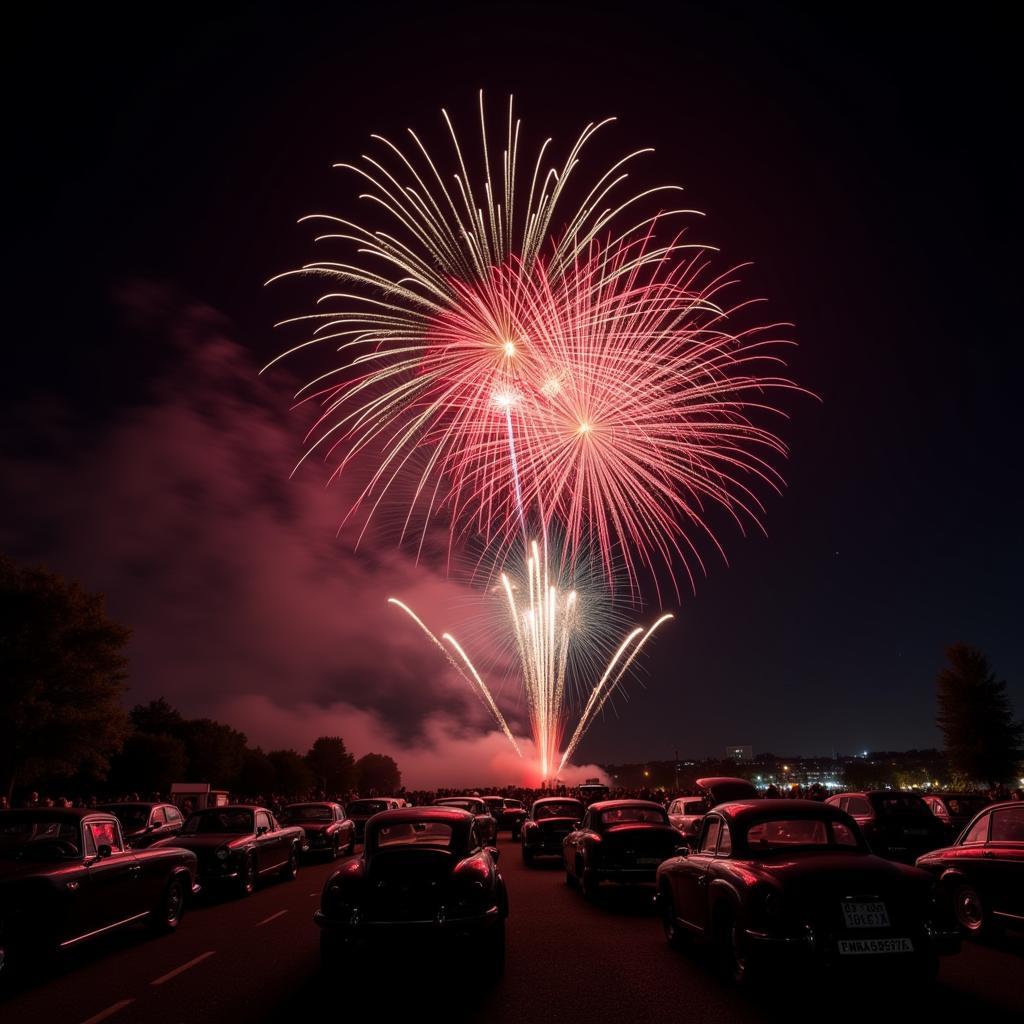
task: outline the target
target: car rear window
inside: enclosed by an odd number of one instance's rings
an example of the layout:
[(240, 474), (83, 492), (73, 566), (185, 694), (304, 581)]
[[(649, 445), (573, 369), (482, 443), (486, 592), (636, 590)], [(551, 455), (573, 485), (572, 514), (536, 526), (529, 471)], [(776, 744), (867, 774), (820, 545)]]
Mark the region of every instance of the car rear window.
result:
[(1005, 842), (1024, 843), (1024, 806), (995, 810), (992, 815), (990, 842)]
[(372, 843), (378, 849), (400, 846), (425, 846), (447, 848), (451, 846), (453, 831), (449, 825), (439, 822), (410, 822), (391, 824), (378, 828)]
[(885, 817), (931, 817), (932, 813), (921, 797), (906, 795), (897, 796), (878, 796), (873, 799), (877, 813)]
[(856, 839), (846, 825), (813, 818), (780, 818), (758, 822), (750, 826), (747, 832), (747, 844), (755, 850), (803, 847), (856, 846)]
[(667, 819), (665, 812), (657, 808), (634, 807), (611, 808), (601, 812), (601, 822), (605, 825), (611, 825), (631, 823), (645, 823), (664, 824)]

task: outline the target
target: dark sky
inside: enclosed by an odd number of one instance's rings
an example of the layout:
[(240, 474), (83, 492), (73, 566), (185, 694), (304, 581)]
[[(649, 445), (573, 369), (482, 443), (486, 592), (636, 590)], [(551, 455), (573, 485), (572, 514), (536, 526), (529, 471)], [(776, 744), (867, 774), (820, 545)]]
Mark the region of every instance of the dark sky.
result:
[[(789, 401), (787, 493), (768, 501), (767, 537), (721, 529), (731, 565), (714, 562), (654, 650), (644, 680), (591, 730), (580, 758), (612, 761), (719, 752), (727, 742), (790, 753), (935, 746), (934, 681), (946, 644), (963, 639), (985, 649), (1023, 711), (1020, 369), (1017, 230), (1020, 171), (1015, 38), (996, 5), (973, 5), (953, 18), (933, 7), (851, 4), (815, 15), (808, 6), (591, 4), (375, 5), (256, 5), (219, 17), (162, 7), (162, 20), (134, 21), (132, 14), (40, 8), (9, 37), (7, 247), (16, 257), (6, 322), (4, 462), (0, 546), (105, 590), (112, 610), (135, 628), (133, 699), (165, 693), (189, 712), (231, 715), (263, 744), (306, 743), (327, 723), (371, 742), (458, 748), (472, 757), (482, 719), (426, 654), (412, 643), (372, 657), (362, 648), (389, 643), (366, 626), (338, 625), (409, 581), (431, 593), (455, 588), (407, 565), (384, 537), (358, 558), (333, 538), (342, 499), (285, 479), (301, 435), (284, 377), (255, 383), (255, 370), (285, 345), (273, 322), (307, 309), (308, 295), (262, 282), (311, 258), (310, 233), (294, 223), (308, 211), (353, 212), (354, 185), (330, 165), (364, 153), (371, 131), (395, 136), (411, 125), (438, 140), (442, 105), (469, 127), (479, 87), (499, 104), (511, 91), (531, 138), (570, 141), (589, 120), (620, 118), (594, 152), (597, 161), (643, 145), (656, 147), (645, 174), (686, 186), (686, 201), (708, 214), (699, 230), (729, 264), (748, 261), (746, 292), (769, 297), (768, 316), (795, 323), (792, 376), (823, 399)], [(445, 713), (441, 733), (421, 724), (434, 708)]]

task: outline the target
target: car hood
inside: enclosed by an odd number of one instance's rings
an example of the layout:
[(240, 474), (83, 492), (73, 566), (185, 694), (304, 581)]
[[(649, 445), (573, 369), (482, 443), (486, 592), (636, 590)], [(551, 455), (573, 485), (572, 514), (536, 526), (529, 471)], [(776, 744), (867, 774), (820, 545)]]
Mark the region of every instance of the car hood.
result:
[(309, 833), (319, 833), (327, 831), (336, 822), (311, 822), (307, 823), (295, 822), (294, 826), (290, 825), (286, 827), (298, 827)]
[(155, 843), (151, 849), (166, 847), (175, 847), (198, 851), (213, 849), (225, 846), (232, 847), (242, 845), (250, 840), (253, 836), (241, 836), (234, 834), (205, 833), (198, 835), (177, 835)]

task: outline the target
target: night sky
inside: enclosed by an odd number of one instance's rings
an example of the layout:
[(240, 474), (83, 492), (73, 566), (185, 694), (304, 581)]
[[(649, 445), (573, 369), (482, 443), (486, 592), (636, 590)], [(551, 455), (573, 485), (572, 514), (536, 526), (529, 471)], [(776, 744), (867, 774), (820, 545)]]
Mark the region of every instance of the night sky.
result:
[(471, 132), (479, 87), (500, 107), (511, 91), (530, 139), (570, 143), (589, 120), (618, 117), (590, 156), (596, 163), (648, 144), (644, 181), (682, 183), (686, 203), (706, 212), (699, 236), (722, 249), (721, 267), (749, 261), (743, 293), (769, 298), (764, 317), (794, 323), (791, 375), (822, 399), (787, 398), (788, 490), (767, 500), (766, 537), (717, 524), (731, 564), (714, 560), (650, 656), (645, 674), (586, 737), (579, 760), (609, 762), (718, 753), (731, 742), (787, 754), (935, 746), (934, 683), (946, 644), (962, 639), (984, 649), (1024, 713), (1024, 653), (1021, 642), (1020, 342), (1017, 327), (1019, 165), (1014, 38), (995, 6), (974, 5), (958, 16), (861, 4), (817, 16), (786, 5), (610, 5), (494, 4), (471, 7), (381, 4), (259, 7), (216, 17), (163, 8), (160, 22), (102, 10), (38, 12), (9, 34), (7, 248), (16, 258), (7, 308), (0, 549), (105, 590), (112, 613), (134, 628), (131, 702), (163, 694), (187, 713), (220, 716), (265, 746), (305, 745), (322, 732), (340, 732), (358, 753), (381, 748), (423, 779), (490, 780), (498, 749), (477, 704), (382, 603), (393, 592), (438, 609), (465, 607), (466, 593), (378, 532), (358, 554), (334, 530), (347, 506), (319, 465), (289, 483), (306, 418), (288, 410), (294, 366), (257, 379), (257, 369), (295, 338), (271, 325), (310, 308), (308, 288), (262, 282), (315, 257), (304, 213), (357, 214), (355, 183), (330, 165), (365, 153), (370, 133), (398, 136), (410, 125), (441, 144), (443, 105)]

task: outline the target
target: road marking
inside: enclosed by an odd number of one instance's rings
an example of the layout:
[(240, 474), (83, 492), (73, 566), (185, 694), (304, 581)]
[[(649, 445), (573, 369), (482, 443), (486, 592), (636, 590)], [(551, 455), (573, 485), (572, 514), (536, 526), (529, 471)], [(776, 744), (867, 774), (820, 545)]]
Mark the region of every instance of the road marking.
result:
[(132, 1003), (135, 999), (129, 998), (120, 1001), (82, 1022), (82, 1024), (98, 1024)]
[(262, 920), (255, 925), (255, 927), (260, 927), (288, 913), (288, 909), (284, 909), (277, 912)]
[(151, 982), (151, 986), (159, 986), (208, 958), (214, 955), (216, 951), (208, 951), (165, 974)]

